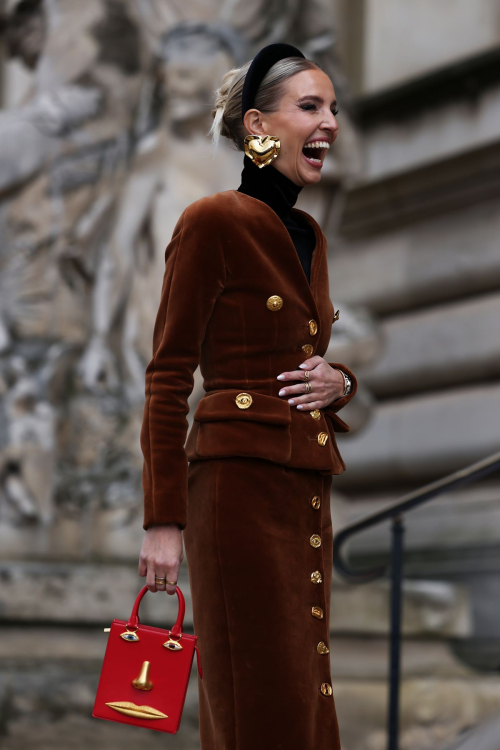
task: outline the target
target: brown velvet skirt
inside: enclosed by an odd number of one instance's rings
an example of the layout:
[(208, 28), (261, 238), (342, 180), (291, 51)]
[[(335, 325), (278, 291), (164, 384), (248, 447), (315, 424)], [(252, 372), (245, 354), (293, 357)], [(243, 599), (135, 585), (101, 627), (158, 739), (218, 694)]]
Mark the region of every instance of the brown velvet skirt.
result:
[(321, 642), (329, 649), (330, 601), (332, 570), (332, 526), (330, 510), (331, 476), (324, 476), (313, 470), (290, 468), (261, 459), (237, 457), (191, 461), (189, 469), (188, 521), (183, 533), (193, 604), (194, 630), (197, 635), (203, 669), (203, 680), (198, 677), (201, 750), (341, 750), (334, 698), (329, 692), (331, 684), (330, 657)]

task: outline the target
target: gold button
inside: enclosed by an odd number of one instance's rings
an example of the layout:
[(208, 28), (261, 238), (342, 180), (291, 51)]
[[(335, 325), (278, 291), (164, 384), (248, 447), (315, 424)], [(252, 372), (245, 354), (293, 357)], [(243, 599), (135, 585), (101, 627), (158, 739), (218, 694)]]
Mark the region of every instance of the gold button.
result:
[(313, 606), (311, 611), (312, 615), (318, 619), (323, 619), (323, 611), (321, 607)]
[(321, 417), (321, 412), (317, 409), (313, 409), (315, 410), (310, 411), (310, 414), (314, 419), (319, 420)]
[(315, 320), (311, 319), (308, 324), (309, 328), (310, 335), (315, 336), (318, 330), (318, 326)]
[(320, 641), (317, 645), (317, 652), (320, 654), (327, 654), (329, 653), (329, 649), (323, 641)]
[(315, 548), (317, 548), (321, 546), (321, 538), (318, 534), (313, 534), (310, 538), (310, 545)]
[(320, 432), (317, 437), (318, 442), (320, 446), (325, 446), (328, 439), (328, 433), (324, 432)]
[(316, 495), (311, 499), (311, 504), (314, 509), (318, 509), (320, 507), (321, 501), (320, 497)]
[(252, 396), (247, 393), (241, 393), (236, 396), (235, 401), (237, 406), (241, 409), (245, 409), (249, 408), (252, 403)]
[(331, 685), (328, 683), (322, 683), (320, 689), (322, 694), (326, 696), (331, 696), (333, 691)]
[(302, 346), (302, 350), (307, 357), (311, 356), (314, 350), (314, 347), (310, 344), (306, 344)]
[(271, 295), (273, 296), (269, 297), (266, 303), (268, 309), (272, 311), (277, 311), (281, 309), (283, 305), (283, 300), (280, 296), (276, 295)]
[(312, 573), (311, 574), (311, 582), (317, 584), (321, 583), (322, 581), (322, 577), (320, 571), (317, 570)]

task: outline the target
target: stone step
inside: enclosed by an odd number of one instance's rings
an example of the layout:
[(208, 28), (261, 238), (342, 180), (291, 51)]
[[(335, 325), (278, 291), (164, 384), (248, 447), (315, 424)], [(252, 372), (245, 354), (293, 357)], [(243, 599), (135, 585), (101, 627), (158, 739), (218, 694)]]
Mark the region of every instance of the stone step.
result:
[[(411, 637), (462, 638), (470, 636), (472, 632), (472, 622), (467, 589), (461, 586), (441, 581), (410, 580), (406, 578), (403, 582), (402, 635)], [(390, 618), (390, 583), (386, 578), (366, 584), (348, 585), (338, 582), (333, 585), (331, 608), (331, 635), (352, 634), (369, 636), (389, 634)]]
[[(31, 746), (39, 750), (85, 750), (90, 747), (103, 748), (110, 750), (135, 750), (138, 744), (145, 750), (164, 748), (167, 741), (165, 734), (97, 719), (92, 714), (107, 637), (103, 632), (66, 628), (50, 629), (32, 627), (16, 629), (8, 628), (1, 629), (0, 654), (2, 665), (0, 677), (0, 704), (3, 708), (1, 750), (25, 750)], [(197, 665), (194, 658), (180, 730), (175, 737), (175, 746), (181, 750), (199, 750), (198, 723)]]
[[(500, 541), (500, 481), (493, 479), (460, 489), (442, 495), (408, 513), (405, 518), (405, 529), (404, 548), (406, 553), (422, 551), (447, 551), (460, 556), (460, 549), (483, 548), (489, 545), (497, 545)], [(400, 499), (402, 493), (389, 490), (382, 492), (356, 492), (346, 496), (336, 493), (332, 495), (331, 509), (334, 528), (339, 529)], [(349, 553), (354, 555), (389, 553), (391, 541), (390, 522), (385, 522), (365, 531), (349, 541)]]
[[(453, 213), (430, 218), (384, 232), (378, 232), (362, 239), (352, 240), (336, 236), (330, 238), (336, 249), (329, 262), (332, 301), (342, 310), (342, 301), (350, 305), (366, 306), (374, 312), (383, 314), (491, 290), (498, 289), (500, 281), (500, 254), (498, 250), (498, 237), (500, 233), (500, 200), (496, 197), (463, 207)], [(374, 192), (380, 195), (381, 191), (376, 186)]]
[[(2, 750), (25, 750), (28, 746), (41, 750), (84, 750), (90, 746), (105, 747), (109, 750), (134, 750), (138, 741), (145, 750), (164, 747), (166, 739), (162, 733), (149, 732), (95, 719), (91, 715), (107, 638), (100, 628), (33, 626), (3, 626), (0, 640), (0, 703), (4, 708)], [(497, 714), (500, 709), (500, 680), (498, 675), (482, 675), (461, 665), (442, 641), (411, 639), (404, 643), (402, 658), (401, 727), (402, 747), (438, 747), (472, 725)], [(332, 682), (341, 731), (343, 750), (358, 750), (362, 747), (383, 748), (387, 705), (387, 638), (349, 638), (333, 637), (330, 642)], [(196, 660), (194, 659), (181, 727), (174, 743), (182, 750), (198, 750), (197, 715), (198, 702)], [(487, 745), (483, 748), (471, 746), (475, 750), (498, 750)]]
[[(426, 677), (405, 680), (402, 684), (400, 699), (400, 748), (414, 750), (443, 748), (446, 743), (453, 743), (459, 735), (474, 726), (498, 716), (500, 711), (500, 677), (477, 675), (466, 678), (439, 679), (430, 674)], [(386, 723), (387, 717), (388, 689), (387, 682), (380, 680), (331, 680), (339, 722), (343, 750), (356, 750), (368, 748), (378, 750), (387, 749)], [(467, 750), (498, 750), (500, 743), (497, 736), (497, 744), (483, 748), (473, 745), (466, 745)], [(463, 750), (459, 744), (457, 750)]]
[[(340, 450), (347, 466), (347, 471), (334, 479), (334, 487), (338, 490), (368, 486), (372, 488), (407, 482), (421, 483), (446, 475), (498, 451), (500, 446), (497, 415), (500, 409), (500, 383), (485, 383), (480, 386), (456, 388), (452, 390), (396, 400), (379, 405), (366, 427), (357, 435), (339, 437)], [(349, 421), (347, 413), (344, 418)]]
[[(117, 564), (26, 562), (16, 561), (9, 563), (0, 561), (0, 578), (2, 585), (0, 592), (0, 610), (3, 621), (12, 621), (50, 623), (107, 624), (114, 618), (128, 620), (135, 599), (146, 580), (138, 575), (137, 565)], [(178, 598), (176, 594), (169, 595), (164, 592), (147, 592), (140, 605), (140, 621), (170, 628), (176, 620), (178, 609)], [(183, 627), (188, 631), (192, 626), (192, 609), (187, 566), (183, 561), (179, 576), (179, 586), (187, 603)]]
[(500, 746), (500, 720), (497, 718), (492, 721), (488, 721), (473, 729), (464, 733), (455, 741), (447, 745), (441, 750), (497, 750)]
[(381, 354), (372, 365), (356, 371), (359, 382), (364, 384), (377, 396), (392, 397), (400, 393), (429, 390), (448, 385), (500, 376), (500, 324), (500, 294), (495, 293), (428, 308), (417, 312), (394, 316), (382, 322), (380, 334), (383, 342)]
[[(118, 565), (2, 562), (0, 566), (0, 578), (3, 584), (0, 594), (0, 609), (4, 622), (70, 623), (104, 625), (114, 618), (128, 620), (136, 596), (144, 582), (130, 566)], [(403, 584), (403, 632), (408, 635), (434, 636), (443, 638), (468, 636), (471, 629), (468, 596), (464, 588), (444, 582), (406, 580)], [(389, 581), (383, 580), (361, 585), (347, 585), (339, 580), (332, 585), (331, 624), (333, 634), (358, 633), (369, 635), (379, 635), (388, 633), (389, 611)], [(142, 622), (170, 628), (177, 618), (178, 597), (159, 592), (153, 594), (147, 592), (141, 603), (140, 616)], [(183, 564), (178, 582), (186, 600), (185, 630), (193, 629), (192, 608), (187, 566)]]

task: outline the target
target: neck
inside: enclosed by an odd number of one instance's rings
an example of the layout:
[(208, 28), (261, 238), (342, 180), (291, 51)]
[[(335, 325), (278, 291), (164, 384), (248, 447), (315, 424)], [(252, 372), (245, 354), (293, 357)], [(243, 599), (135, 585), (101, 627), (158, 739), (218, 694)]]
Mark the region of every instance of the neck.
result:
[(250, 158), (244, 155), (244, 165), (241, 175), (241, 184), (237, 190), (265, 202), (283, 219), (290, 215), (291, 210), (295, 204), (303, 187), (296, 184), (271, 164), (262, 168), (257, 167)]

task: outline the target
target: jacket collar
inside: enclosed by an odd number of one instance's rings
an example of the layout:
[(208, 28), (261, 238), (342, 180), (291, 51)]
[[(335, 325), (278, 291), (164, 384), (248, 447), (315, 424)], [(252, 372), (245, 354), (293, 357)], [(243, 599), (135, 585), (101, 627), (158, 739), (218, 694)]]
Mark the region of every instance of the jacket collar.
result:
[(316, 310), (317, 288), (318, 275), (326, 262), (327, 245), (325, 236), (316, 220), (306, 212), (296, 208), (291, 208), (291, 212), (300, 213), (313, 227), (316, 238), (316, 245), (312, 255), (311, 276), (311, 283), (309, 284), (294, 245), (287, 229), (280, 218), (270, 206), (262, 201), (237, 190), (231, 190), (227, 191), (234, 194), (236, 199), (244, 203), (250, 201), (256, 205), (252, 209), (263, 212), (266, 216), (266, 221), (272, 221), (277, 232), (281, 234), (283, 241), (276, 248), (277, 252), (283, 248), (284, 257), (283, 264), (283, 271), (289, 270), (296, 282), (303, 290), (303, 295), (307, 295), (310, 301)]

